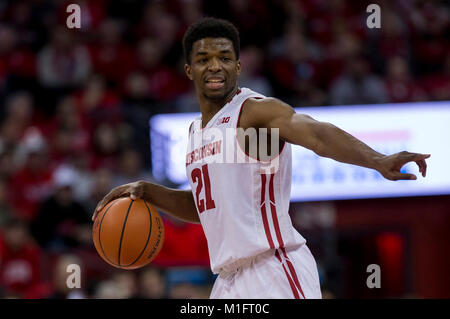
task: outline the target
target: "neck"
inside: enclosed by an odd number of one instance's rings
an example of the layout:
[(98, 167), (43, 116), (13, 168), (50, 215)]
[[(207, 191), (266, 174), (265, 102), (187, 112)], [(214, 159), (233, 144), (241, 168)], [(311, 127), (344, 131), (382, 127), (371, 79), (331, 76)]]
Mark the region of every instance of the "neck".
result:
[(218, 100), (211, 99), (206, 97), (201, 93), (197, 92), (198, 99), (200, 104), (200, 108), (202, 115), (202, 127), (204, 127), (215, 114), (221, 109), (232, 99), (237, 92), (238, 88), (237, 84), (230, 92), (227, 96), (222, 99)]

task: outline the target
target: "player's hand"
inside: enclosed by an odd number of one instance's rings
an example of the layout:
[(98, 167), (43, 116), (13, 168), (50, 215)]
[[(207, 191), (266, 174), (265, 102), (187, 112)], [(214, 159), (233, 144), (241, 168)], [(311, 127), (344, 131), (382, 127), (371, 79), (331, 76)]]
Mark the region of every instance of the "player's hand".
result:
[(426, 175), (427, 165), (425, 159), (429, 158), (432, 155), (428, 154), (411, 153), (404, 151), (398, 153), (387, 156), (382, 157), (379, 161), (379, 165), (377, 169), (386, 179), (394, 181), (399, 180), (416, 180), (417, 176), (413, 174), (403, 173), (400, 172), (401, 168), (408, 162), (416, 162), (419, 168), (419, 171), (424, 178)]
[(98, 214), (98, 212), (102, 210), (105, 205), (114, 200), (118, 198), (130, 196), (131, 200), (135, 200), (138, 198), (143, 198), (144, 194), (144, 187), (146, 183), (145, 181), (139, 181), (131, 183), (122, 185), (112, 189), (97, 205), (93, 214), (92, 219), (94, 221)]

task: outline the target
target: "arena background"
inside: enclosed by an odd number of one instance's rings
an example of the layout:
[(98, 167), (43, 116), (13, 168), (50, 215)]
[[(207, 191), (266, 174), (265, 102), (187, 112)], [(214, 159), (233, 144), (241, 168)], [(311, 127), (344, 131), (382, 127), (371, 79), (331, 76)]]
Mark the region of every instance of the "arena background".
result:
[[(450, 100), (450, 7), (447, 1), (438, 1), (248, 0), (209, 1), (191, 0), (152, 1), (140, 0), (83, 0), (79, 1), (35, 0), (1, 0), (0, 8), (0, 298), (208, 298), (214, 278), (210, 272), (206, 242), (200, 226), (179, 222), (164, 215), (166, 234), (163, 250), (150, 266), (134, 271), (120, 271), (106, 264), (96, 253), (91, 238), (91, 214), (98, 201), (114, 186), (140, 179), (153, 180), (149, 139), (148, 119), (157, 113), (199, 112), (191, 84), (184, 75), (181, 39), (188, 25), (204, 16), (224, 17), (235, 23), (241, 34), (242, 85), (283, 100), (296, 107)], [(291, 214), (295, 225), (306, 239), (318, 263), (324, 298), (449, 298), (450, 196), (428, 196), (420, 197), (291, 203)], [(67, 289), (67, 264), (81, 265), (82, 280), (81, 289)], [(381, 7), (381, 29), (368, 30), (366, 8), (372, 2)], [(66, 8), (71, 2), (81, 6), (81, 29), (68, 29)], [(379, 264), (382, 270), (382, 288), (367, 289), (368, 264)], [(353, 77), (366, 84), (356, 89), (347, 80)], [(442, 148), (448, 148), (448, 141), (442, 140)]]

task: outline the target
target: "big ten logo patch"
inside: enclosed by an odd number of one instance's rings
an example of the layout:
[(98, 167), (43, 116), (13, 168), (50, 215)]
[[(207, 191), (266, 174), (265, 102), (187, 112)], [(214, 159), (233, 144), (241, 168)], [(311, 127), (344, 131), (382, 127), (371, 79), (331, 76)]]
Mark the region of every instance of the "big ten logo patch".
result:
[(219, 121), (216, 123), (220, 124), (224, 124), (229, 122), (230, 121), (230, 117), (224, 117), (217, 120)]

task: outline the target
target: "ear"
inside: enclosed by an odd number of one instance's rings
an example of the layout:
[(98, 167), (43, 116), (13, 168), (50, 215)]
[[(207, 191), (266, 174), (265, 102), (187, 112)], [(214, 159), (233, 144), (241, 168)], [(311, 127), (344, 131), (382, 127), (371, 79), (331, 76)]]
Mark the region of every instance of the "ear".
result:
[(188, 78), (192, 81), (193, 79), (191, 66), (189, 64), (185, 64), (184, 68), (185, 70), (185, 72)]
[(238, 60), (236, 66), (237, 75), (240, 75), (241, 71), (241, 64), (240, 60)]

